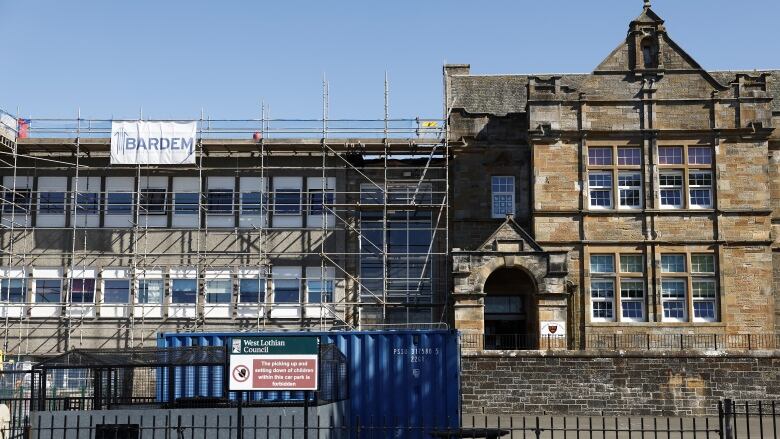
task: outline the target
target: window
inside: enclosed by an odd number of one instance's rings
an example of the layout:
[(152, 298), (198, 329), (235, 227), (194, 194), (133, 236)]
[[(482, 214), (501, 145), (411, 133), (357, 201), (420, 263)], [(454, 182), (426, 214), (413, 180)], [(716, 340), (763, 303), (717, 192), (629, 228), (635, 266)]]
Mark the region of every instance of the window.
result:
[(197, 303), (197, 281), (194, 279), (174, 279), (171, 281), (172, 285), (172, 291), (171, 302), (174, 304), (193, 304)]
[(591, 281), (591, 292), (592, 316), (594, 321), (612, 321), (614, 318), (614, 280), (604, 280), (600, 279)]
[(686, 272), (685, 258), (685, 254), (663, 254), (661, 257), (661, 267), (662, 273), (682, 273)]
[(634, 147), (622, 147), (618, 149), (618, 166), (637, 166), (641, 165), (641, 149)]
[(490, 295), (485, 297), (484, 301), (485, 303), (485, 314), (521, 314), (523, 310), (522, 301), (522, 297), (518, 296), (498, 296)]
[(301, 212), (301, 189), (276, 189), (274, 193), (274, 214), (279, 215), (299, 215)]
[(55, 304), (60, 303), (61, 289), (62, 283), (60, 279), (35, 279), (35, 303), (50, 303)]
[(65, 211), (65, 192), (39, 192), (39, 214), (63, 214)]
[(129, 302), (130, 292), (130, 281), (126, 279), (109, 279), (111, 280), (104, 280), (103, 302), (107, 304), (126, 304)]
[(683, 188), (683, 180), (681, 172), (673, 171), (662, 172), (659, 176), (660, 198), (661, 208), (683, 208), (683, 198), (682, 194)]
[[(620, 253), (612, 253), (608, 254), (590, 254), (591, 291), (592, 321), (612, 321), (619, 320), (629, 322), (646, 321), (645, 303), (644, 258), (642, 254)], [(619, 285), (619, 303), (615, 301), (616, 294), (615, 289)], [(619, 269), (616, 273), (615, 260), (619, 260)]]
[(644, 305), (645, 301), (644, 294), (644, 280), (622, 280), (621, 285), (620, 295), (622, 315), (622, 320), (627, 321), (645, 321)]
[(622, 208), (641, 208), (642, 206), (641, 174), (637, 172), (620, 172), (618, 177), (619, 205)]
[(95, 279), (71, 279), (71, 290), (70, 295), (71, 303), (94, 303), (95, 285)]
[(267, 196), (260, 192), (245, 192), (241, 194), (241, 213), (248, 215), (259, 215), (265, 212), (267, 203)]
[(515, 192), (514, 177), (510, 176), (495, 176), (491, 178), (492, 201), (492, 218), (504, 218), (506, 215), (515, 213)]
[(688, 163), (691, 165), (712, 165), (712, 149), (709, 147), (688, 147)]
[(315, 280), (307, 280), (308, 303), (329, 303), (333, 301), (334, 284), (333, 280), (326, 280), (319, 279)]
[(31, 206), (31, 189), (17, 189), (14, 191), (9, 189), (3, 192), (3, 213), (25, 213), (30, 212)]
[(683, 148), (676, 146), (661, 146), (658, 148), (659, 158), (659, 164), (664, 165), (683, 165)]
[(691, 208), (708, 208), (712, 207), (712, 175), (710, 171), (689, 171), (689, 200)]
[(165, 189), (157, 188), (145, 188), (141, 190), (139, 201), (140, 211), (144, 214), (165, 214), (166, 210), (167, 194)]
[(0, 279), (0, 301), (8, 303), (23, 303), (25, 300), (25, 292), (26, 288), (24, 279)]
[(612, 147), (589, 147), (588, 150), (588, 164), (595, 166), (608, 166), (613, 164), (612, 157)]
[(693, 304), (693, 321), (704, 321), (708, 322), (717, 320), (717, 291), (715, 277), (715, 266), (714, 255), (710, 254), (691, 254), (691, 272), (692, 276), (691, 285), (691, 293)]
[(206, 303), (213, 304), (228, 304), (231, 302), (232, 288), (232, 281), (228, 279), (222, 279), (218, 280), (210, 280), (206, 281)]
[(239, 303), (251, 304), (252, 303), (262, 303), (265, 299), (266, 280), (262, 278), (250, 278), (248, 279), (240, 279), (239, 284)]
[(137, 302), (140, 304), (161, 304), (162, 302), (163, 280), (159, 279), (156, 280), (142, 279), (138, 281)]
[(299, 279), (276, 279), (273, 281), (274, 289), (274, 303), (300, 303), (300, 284)]
[(115, 192), (110, 192), (106, 194), (106, 213), (110, 215), (127, 214), (132, 214), (133, 206), (133, 193)]
[(334, 203), (334, 191), (330, 190), (312, 189), (309, 194), (309, 215), (322, 215), (324, 211), (327, 212), (331, 209)]
[(612, 207), (612, 173), (598, 172), (600, 173), (589, 173), (589, 192), (590, 206), (594, 208), (603, 208), (608, 209)]
[[(614, 279), (605, 279), (594, 277), (591, 281), (591, 293), (592, 317), (594, 321), (610, 321), (614, 319)], [(590, 270), (593, 275), (603, 274), (611, 274), (615, 272), (614, 267), (614, 255), (590, 255)]]
[(644, 273), (643, 260), (643, 256), (638, 254), (620, 254), (620, 271), (623, 273)]
[(198, 214), (199, 206), (199, 193), (174, 193), (174, 213), (179, 214)]
[(614, 256), (610, 254), (611, 255), (590, 255), (590, 269), (591, 273), (600, 273), (598, 274), (607, 273), (614, 273)]
[(661, 289), (663, 312), (663, 321), (687, 321), (686, 302), (686, 281), (683, 279), (663, 279), (661, 283)]
[(208, 214), (220, 214), (227, 215), (233, 213), (233, 191), (228, 189), (208, 189), (207, 208)]
[(666, 321), (689, 321), (689, 309), (692, 314), (692, 322), (712, 322), (718, 320), (718, 300), (717, 285), (715, 275), (716, 267), (714, 254), (700, 253), (692, 254), (661, 254), (661, 261), (663, 318)]
[(76, 213), (78, 214), (87, 215), (98, 214), (99, 210), (99, 197), (98, 193), (90, 193), (80, 192), (76, 194)]
[(670, 209), (708, 209), (714, 206), (713, 187), (713, 151), (712, 147), (682, 145), (684, 146), (658, 146), (659, 180), (659, 189), (660, 207)]

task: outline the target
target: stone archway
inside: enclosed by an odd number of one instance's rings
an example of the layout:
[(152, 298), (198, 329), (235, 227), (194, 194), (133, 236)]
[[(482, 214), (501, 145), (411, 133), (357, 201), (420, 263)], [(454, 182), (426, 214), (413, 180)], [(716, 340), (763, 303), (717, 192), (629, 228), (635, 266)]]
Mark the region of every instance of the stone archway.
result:
[(518, 267), (502, 267), (492, 272), (486, 279), (483, 287), (484, 301), (484, 321), (485, 349), (536, 349), (538, 345), (538, 330), (539, 326), (538, 313), (537, 285), (533, 277), (524, 270)]

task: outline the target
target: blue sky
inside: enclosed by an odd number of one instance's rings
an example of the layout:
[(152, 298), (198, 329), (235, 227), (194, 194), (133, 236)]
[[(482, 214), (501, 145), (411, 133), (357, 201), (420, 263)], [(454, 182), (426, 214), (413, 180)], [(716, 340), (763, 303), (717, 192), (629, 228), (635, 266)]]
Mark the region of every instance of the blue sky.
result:
[[(318, 118), (321, 114), (321, 81), (324, 73), (330, 82), (331, 118), (380, 118), (383, 113), (383, 79), (386, 70), (390, 80), (390, 117), (439, 117), (442, 105), (442, 63), (471, 63), (473, 73), (589, 72), (624, 38), (629, 21), (641, 12), (642, 0), (480, 0), (307, 1), (103, 0), (0, 0), (0, 35), (5, 49), (1, 68), (0, 107), (32, 117), (73, 117), (80, 106), (83, 117), (135, 117), (142, 106), (146, 118), (196, 118), (202, 107), (211, 118), (258, 118), (261, 98), (271, 107), (271, 117)], [(779, 0), (653, 0), (653, 9), (664, 18), (670, 35), (708, 70), (780, 68), (780, 49), (776, 27), (780, 9)]]

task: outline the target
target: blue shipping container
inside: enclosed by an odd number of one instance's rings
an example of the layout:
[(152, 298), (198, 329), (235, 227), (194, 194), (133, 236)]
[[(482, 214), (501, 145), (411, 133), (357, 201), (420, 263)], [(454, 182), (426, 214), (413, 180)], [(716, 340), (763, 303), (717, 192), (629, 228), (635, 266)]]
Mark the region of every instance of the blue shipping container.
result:
[[(321, 344), (332, 344), (346, 357), (347, 367), (348, 398), (336, 413), (353, 423), (359, 419), (362, 424), (400, 421), (411, 425), (460, 426), (460, 353), (457, 332), (448, 330), (418, 331), (410, 330), (388, 331), (290, 332), (182, 333), (165, 333), (158, 336), (158, 347), (207, 346), (225, 346), (232, 336), (274, 335), (279, 336), (319, 336)], [(178, 367), (175, 372), (175, 397), (223, 397), (223, 367)], [(254, 401), (292, 403), (303, 400), (303, 392), (251, 392), (248, 398)], [(167, 400), (168, 388), (168, 373), (163, 378), (157, 390), (161, 400)]]

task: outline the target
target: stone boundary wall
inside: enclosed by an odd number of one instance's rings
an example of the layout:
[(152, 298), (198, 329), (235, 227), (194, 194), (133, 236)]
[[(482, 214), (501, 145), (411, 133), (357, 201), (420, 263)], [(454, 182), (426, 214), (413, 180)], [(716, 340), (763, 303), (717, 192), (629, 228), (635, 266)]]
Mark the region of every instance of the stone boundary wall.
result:
[(465, 417), (474, 414), (521, 414), (592, 415), (623, 416), (627, 415), (672, 416), (717, 415), (717, 402), (725, 397), (739, 401), (780, 400), (780, 352), (756, 351), (748, 353), (714, 352), (685, 352), (669, 353), (647, 352), (607, 352), (552, 351), (497, 352), (463, 352), (461, 366), (462, 410)]

